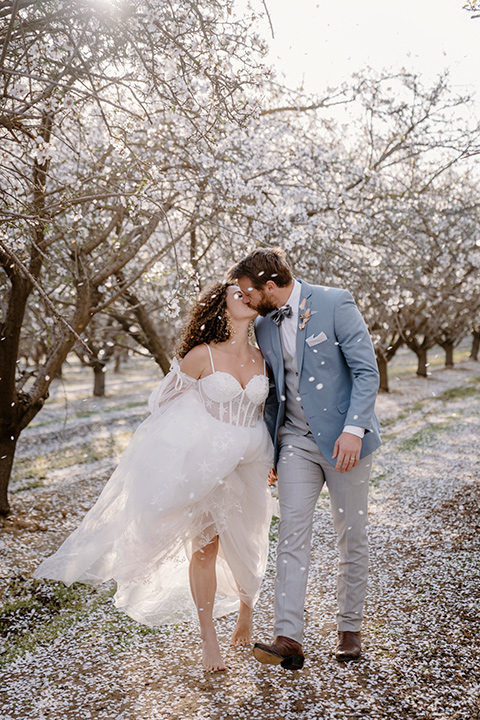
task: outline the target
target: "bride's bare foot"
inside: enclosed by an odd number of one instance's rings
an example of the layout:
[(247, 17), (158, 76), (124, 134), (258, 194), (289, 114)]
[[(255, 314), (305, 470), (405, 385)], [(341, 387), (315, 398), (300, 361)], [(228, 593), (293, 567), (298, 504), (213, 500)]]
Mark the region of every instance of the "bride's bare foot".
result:
[(251, 608), (250, 608), (242, 602), (239, 613), (236, 625), (233, 632), (230, 642), (230, 646), (247, 646), (251, 644), (252, 638), (252, 620), (253, 612)]
[(214, 632), (212, 637), (212, 634), (202, 640), (202, 663), (205, 670), (211, 672), (225, 671), (226, 669), (225, 663), (221, 654), (217, 639)]

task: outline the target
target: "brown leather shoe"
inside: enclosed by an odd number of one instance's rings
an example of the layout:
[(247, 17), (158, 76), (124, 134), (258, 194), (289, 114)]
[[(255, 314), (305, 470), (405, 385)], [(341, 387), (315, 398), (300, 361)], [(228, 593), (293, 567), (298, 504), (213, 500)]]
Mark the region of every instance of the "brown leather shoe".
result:
[(338, 640), (335, 657), (339, 661), (347, 661), (358, 660), (361, 653), (361, 631), (354, 632), (352, 631), (338, 631)]
[(304, 656), (301, 644), (294, 640), (284, 636), (277, 636), (271, 645), (259, 643), (255, 643), (253, 653), (256, 659), (263, 664), (279, 664), (286, 669), (297, 670), (302, 668), (304, 663)]

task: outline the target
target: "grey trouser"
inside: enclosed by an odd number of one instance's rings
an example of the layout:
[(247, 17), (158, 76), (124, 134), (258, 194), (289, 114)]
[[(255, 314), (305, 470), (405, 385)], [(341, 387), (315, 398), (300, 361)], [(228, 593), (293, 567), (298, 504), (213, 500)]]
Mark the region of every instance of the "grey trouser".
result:
[(339, 630), (358, 631), (361, 625), (368, 573), (367, 504), (368, 496), (368, 482), (371, 470), (372, 455), (363, 458), (353, 470), (343, 473), (337, 472), (332, 464), (325, 460), (312, 437), (282, 432), (278, 467), (278, 485), (280, 508), (279, 538), (277, 552), (277, 572), (275, 584), (275, 621), (274, 636), (281, 635), (302, 642), (304, 623), (304, 606), (310, 557), (313, 515), (319, 495), (325, 482), (329, 491), (334, 527), (338, 537), (339, 560), (337, 583), (337, 601), (338, 605), (337, 624)]

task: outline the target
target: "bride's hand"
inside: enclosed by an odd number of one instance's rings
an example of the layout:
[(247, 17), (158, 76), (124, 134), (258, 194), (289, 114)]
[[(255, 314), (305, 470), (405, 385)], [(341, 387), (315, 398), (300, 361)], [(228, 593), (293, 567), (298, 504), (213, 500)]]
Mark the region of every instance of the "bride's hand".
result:
[(278, 476), (276, 472), (273, 467), (270, 471), (268, 476), (267, 481), (269, 485), (273, 485), (276, 483)]

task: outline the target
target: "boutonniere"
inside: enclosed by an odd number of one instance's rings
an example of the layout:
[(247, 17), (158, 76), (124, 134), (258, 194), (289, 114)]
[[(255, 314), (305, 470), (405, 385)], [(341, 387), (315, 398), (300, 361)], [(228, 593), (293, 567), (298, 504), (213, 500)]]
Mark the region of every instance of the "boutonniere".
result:
[(300, 312), (299, 315), (300, 322), (299, 325), (299, 329), (302, 330), (304, 329), (311, 316), (311, 311), (309, 307), (305, 309), (306, 303), (306, 298), (304, 298), (301, 303), (299, 307)]

